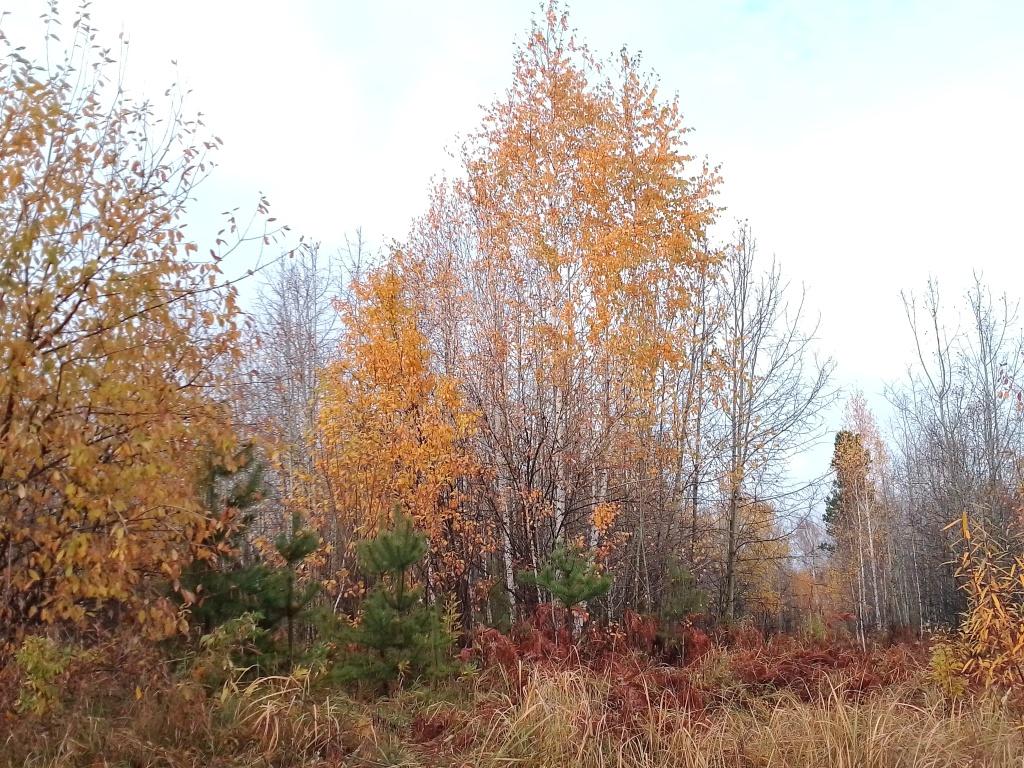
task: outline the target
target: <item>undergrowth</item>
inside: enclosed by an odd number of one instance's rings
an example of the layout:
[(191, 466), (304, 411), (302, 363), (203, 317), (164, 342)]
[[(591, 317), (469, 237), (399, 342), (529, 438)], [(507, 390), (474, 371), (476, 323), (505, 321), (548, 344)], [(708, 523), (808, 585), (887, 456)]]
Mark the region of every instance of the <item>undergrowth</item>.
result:
[(223, 676), (192, 674), (211, 665), (209, 657), (164, 663), (153, 648), (112, 639), (86, 654), (53, 645), (38, 653), (62, 663), (44, 665), (48, 706), (30, 711), (17, 703), (40, 682), (13, 661), (0, 670), (0, 765), (63, 768), (73, 766), (289, 766), (369, 766), (650, 768), (732, 766), (1020, 766), (1024, 760), (1021, 713), (1011, 697), (984, 694), (963, 681), (950, 685), (951, 673), (924, 642), (860, 648), (833, 638), (829, 641), (781, 636), (766, 639), (749, 627), (711, 634), (690, 626), (678, 627), (670, 644), (653, 637), (651, 627), (635, 619), (619, 631), (590, 631), (575, 644), (557, 636), (558, 620), (541, 615), (508, 635), (484, 629), (463, 654), (462, 676), (442, 684), (399, 689), (386, 698), (360, 698), (339, 688), (322, 669), (301, 667), (289, 675), (266, 676), (241, 668), (225, 668)]

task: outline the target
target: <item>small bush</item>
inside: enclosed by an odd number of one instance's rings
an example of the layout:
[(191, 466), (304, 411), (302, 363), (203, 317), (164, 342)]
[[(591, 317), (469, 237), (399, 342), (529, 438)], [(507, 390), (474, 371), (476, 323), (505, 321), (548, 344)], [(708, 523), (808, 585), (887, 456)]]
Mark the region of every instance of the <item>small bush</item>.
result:
[(968, 599), (968, 607), (962, 625), (946, 651), (956, 662), (967, 679), (979, 687), (1004, 689), (1024, 687), (1024, 557), (1008, 550), (1007, 546), (993, 538), (980, 525), (972, 524), (965, 512), (958, 523), (963, 541), (957, 573)]
[(945, 697), (952, 699), (960, 698), (967, 692), (967, 681), (962, 673), (962, 665), (958, 659), (959, 655), (956, 648), (947, 640), (941, 640), (933, 645), (929, 661), (928, 680), (934, 684)]
[(201, 637), (199, 643), (200, 649), (191, 661), (190, 670), (192, 679), (211, 688), (220, 688), (227, 682), (233, 680), (246, 670), (257, 665), (266, 632), (259, 626), (260, 616), (253, 612), (247, 612), (223, 622), (211, 632)]
[(49, 638), (41, 636), (28, 636), (15, 654), (15, 662), (20, 674), (21, 684), (20, 694), (15, 705), (18, 712), (24, 714), (43, 715), (60, 706), (60, 681), (77, 655), (73, 649), (61, 645)]

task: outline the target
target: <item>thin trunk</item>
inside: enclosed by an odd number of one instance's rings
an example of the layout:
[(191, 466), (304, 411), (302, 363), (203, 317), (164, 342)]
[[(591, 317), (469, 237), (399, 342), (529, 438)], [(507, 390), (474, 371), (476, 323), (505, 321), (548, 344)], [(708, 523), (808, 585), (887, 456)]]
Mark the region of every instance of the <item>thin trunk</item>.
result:
[(857, 590), (857, 601), (858, 605), (857, 616), (858, 635), (862, 648), (866, 648), (865, 627), (865, 617), (867, 613), (866, 602), (866, 590), (863, 525), (860, 504), (854, 504), (857, 511), (857, 537), (858, 559)]
[(736, 613), (736, 568), (739, 504), (738, 488), (734, 488), (730, 495), (729, 504), (728, 536), (727, 543), (725, 583), (725, 615), (727, 620), (731, 621), (735, 619)]
[(564, 527), (565, 523), (567, 494), (566, 487), (567, 482), (565, 445), (566, 439), (566, 431), (564, 414), (565, 396), (560, 386), (555, 392), (556, 444), (554, 454), (555, 476), (555, 491), (553, 529), (553, 543), (563, 540), (565, 533)]
[(874, 603), (873, 607), (874, 611), (876, 632), (882, 630), (882, 624), (880, 611), (877, 572), (877, 563), (874, 544), (874, 534), (870, 503), (865, 503), (864, 508), (867, 527), (871, 583)]
[(511, 533), (513, 522), (511, 492), (508, 481), (503, 472), (501, 484), (503, 487), (501, 491), (502, 523), (502, 557), (505, 586), (509, 601), (510, 609), (510, 620), (514, 623), (517, 618), (517, 597), (516, 592)]

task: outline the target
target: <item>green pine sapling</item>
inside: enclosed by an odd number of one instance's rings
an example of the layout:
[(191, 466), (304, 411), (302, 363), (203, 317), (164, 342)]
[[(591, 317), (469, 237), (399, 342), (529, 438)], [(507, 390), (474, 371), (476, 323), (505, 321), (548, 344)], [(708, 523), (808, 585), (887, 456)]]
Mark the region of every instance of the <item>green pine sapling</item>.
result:
[(612, 585), (610, 576), (601, 573), (591, 557), (579, 546), (559, 544), (550, 554), (537, 573), (522, 572), (517, 576), (522, 583), (545, 590), (565, 608), (570, 636), (574, 635), (571, 617), (576, 606), (606, 594)]
[(405, 679), (438, 678), (452, 671), (450, 651), (454, 638), (454, 620), (424, 602), (422, 590), (412, 583), (411, 569), (423, 559), (428, 549), (427, 538), (416, 531), (408, 518), (397, 514), (394, 527), (361, 544), (359, 548), (360, 563), (364, 571), (377, 580), (363, 603), (360, 621), (343, 632), (342, 639), (351, 649), (335, 666), (335, 676), (343, 682), (367, 683), (379, 689)]

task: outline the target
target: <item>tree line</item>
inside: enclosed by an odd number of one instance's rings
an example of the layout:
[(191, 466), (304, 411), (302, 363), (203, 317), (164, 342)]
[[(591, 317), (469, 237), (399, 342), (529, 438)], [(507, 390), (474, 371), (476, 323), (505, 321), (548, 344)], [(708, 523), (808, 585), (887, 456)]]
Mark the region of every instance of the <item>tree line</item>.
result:
[[(42, 69), (11, 50), (0, 68), (0, 385), (0, 634), (9, 641), (40, 626), (134, 624), (157, 636), (181, 631), (214, 608), (211, 586), (258, 578), (293, 636), (292, 618), (313, 601), (331, 615), (358, 618), (381, 573), (417, 585), (392, 602), (452, 607), (464, 631), (524, 621), (565, 586), (551, 574), (587, 563), (577, 599), (561, 601), (577, 616), (618, 622), (631, 610), (677, 621), (695, 613), (789, 630), (845, 621), (860, 638), (894, 628), (955, 624), (963, 608), (949, 523), (964, 513), (1013, 549), (1019, 510), (1022, 340), (1013, 305), (977, 283), (967, 297), (968, 326), (949, 331), (936, 288), (904, 300), (917, 348), (907, 378), (887, 392), (895, 418), (883, 432), (861, 395), (851, 397), (824, 483), (792, 475), (792, 458), (829, 436), (825, 417), (837, 398), (833, 361), (815, 355), (816, 321), (776, 261), (762, 257), (746, 224), (723, 238), (718, 169), (688, 154), (682, 110), (633, 54), (599, 58), (578, 39), (562, 10), (552, 3), (516, 48), (512, 81), (461, 146), (459, 171), (433, 187), (427, 208), (403, 237), (378, 252), (357, 238), (336, 258), (288, 237), (261, 200), (248, 226), (231, 217), (208, 256), (185, 236), (186, 207), (220, 143), (172, 103), (169, 121), (106, 79), (113, 60), (83, 19), (65, 62)], [(248, 246), (285, 251), (254, 278), (261, 285), (247, 313), (240, 309), (236, 281), (221, 272), (226, 253)], [(366, 568), (367, 541), (381, 541), (400, 521), (415, 559)]]

